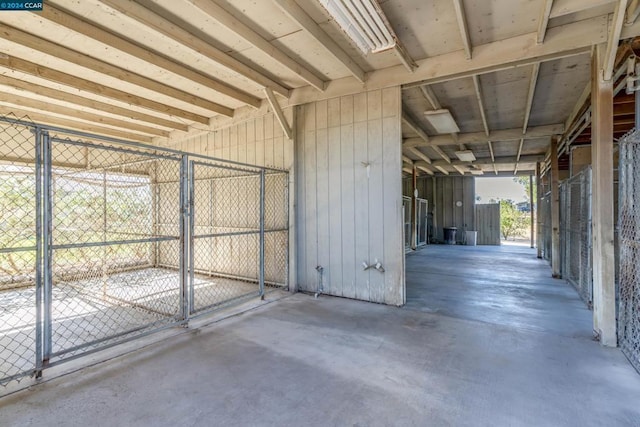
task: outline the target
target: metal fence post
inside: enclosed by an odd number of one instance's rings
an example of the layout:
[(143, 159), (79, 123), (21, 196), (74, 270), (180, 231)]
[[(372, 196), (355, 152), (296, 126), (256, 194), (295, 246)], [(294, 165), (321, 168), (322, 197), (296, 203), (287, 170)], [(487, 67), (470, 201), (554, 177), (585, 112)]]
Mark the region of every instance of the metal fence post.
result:
[(187, 288), (188, 284), (189, 268), (188, 227), (188, 171), (189, 167), (188, 162), (188, 156), (183, 155), (181, 159), (180, 168), (180, 188), (179, 193), (180, 203), (179, 227), (180, 257), (179, 267), (180, 285), (180, 297), (182, 317), (186, 326), (189, 317), (188, 296), (188, 292)]
[(42, 148), (42, 137), (40, 127), (34, 128), (35, 146), (35, 193), (36, 215), (36, 291), (35, 295), (36, 313), (35, 338), (36, 349), (35, 350), (35, 377), (38, 379), (42, 377), (43, 349), (42, 334), (43, 325), (42, 322), (43, 317), (42, 312), (42, 249), (42, 231), (43, 227), (42, 220)]
[(259, 264), (259, 286), (261, 299), (264, 299), (265, 291), (265, 216), (265, 171), (263, 168), (260, 173), (260, 226), (259, 243), (260, 249)]
[(45, 367), (49, 364), (52, 352), (52, 241), (52, 166), (51, 143), (48, 131), (41, 132), (43, 159), (43, 169), (44, 173), (43, 182), (42, 244), (43, 248), (42, 254), (43, 258), (42, 264), (43, 272), (43, 337), (42, 366)]
[(188, 203), (188, 220), (189, 226), (188, 247), (189, 271), (188, 294), (188, 303), (189, 313), (193, 313), (195, 307), (194, 302), (195, 294), (194, 290), (195, 282), (194, 248), (195, 240), (195, 208), (194, 200), (195, 178), (195, 169), (194, 162), (190, 160), (188, 175), (189, 180)]

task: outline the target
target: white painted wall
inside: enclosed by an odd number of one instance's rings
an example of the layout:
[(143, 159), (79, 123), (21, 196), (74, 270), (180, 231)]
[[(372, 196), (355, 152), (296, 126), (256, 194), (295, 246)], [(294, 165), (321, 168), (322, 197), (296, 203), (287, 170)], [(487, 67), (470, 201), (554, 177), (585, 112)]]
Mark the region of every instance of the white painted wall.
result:
[[(297, 254), (298, 285), (301, 290), (315, 292), (318, 288), (320, 276), (315, 267), (324, 267), (323, 286), (326, 294), (396, 305), (404, 304), (404, 283), (402, 227), (401, 122), (401, 92), (399, 86), (298, 106), (295, 147), (296, 155)], [(372, 269), (364, 271), (362, 262), (373, 263), (376, 259), (383, 265), (385, 273)]]
[[(248, 118), (238, 123), (231, 123), (225, 127), (181, 140), (168, 145), (173, 148), (188, 152), (206, 155), (222, 159), (262, 166), (278, 168), (288, 170), (293, 166), (293, 156), (292, 141), (287, 139), (272, 112), (256, 111), (256, 117)], [(293, 123), (292, 110), (287, 108), (284, 113), (289, 123)]]

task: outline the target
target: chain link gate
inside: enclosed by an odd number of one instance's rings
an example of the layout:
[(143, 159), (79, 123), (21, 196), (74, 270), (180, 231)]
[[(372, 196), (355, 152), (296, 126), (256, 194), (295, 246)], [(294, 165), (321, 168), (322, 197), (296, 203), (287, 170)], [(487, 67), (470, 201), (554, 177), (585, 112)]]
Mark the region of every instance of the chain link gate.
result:
[(560, 186), (561, 206), (560, 238), (562, 259), (562, 276), (575, 287), (583, 301), (590, 307), (592, 306), (593, 283), (592, 276), (592, 252), (591, 229), (591, 169), (587, 168), (564, 182)]
[(620, 347), (635, 368), (640, 372), (640, 132), (636, 130), (627, 135), (619, 141), (619, 197), (618, 226), (619, 248), (619, 299), (618, 322), (618, 339)]
[[(0, 117), (0, 326), (0, 387), (13, 384), (27, 377), (41, 375), (42, 369), (171, 327), (186, 324), (190, 316), (198, 315), (251, 295), (264, 295), (266, 289), (288, 287), (289, 199), (288, 172), (236, 163), (68, 130), (38, 125), (9, 117)], [(57, 135), (77, 135), (84, 139), (63, 138)]]
[(28, 123), (10, 121), (0, 126), (0, 140), (7, 142), (0, 144), (0, 156), (4, 159), (0, 164), (0, 384), (5, 385), (11, 382), (19, 382), (32, 375), (41, 367), (42, 355), (41, 329), (35, 327), (42, 320), (41, 301), (42, 296), (41, 243), (40, 215), (41, 209), (39, 194), (42, 190), (40, 145), (41, 131)]

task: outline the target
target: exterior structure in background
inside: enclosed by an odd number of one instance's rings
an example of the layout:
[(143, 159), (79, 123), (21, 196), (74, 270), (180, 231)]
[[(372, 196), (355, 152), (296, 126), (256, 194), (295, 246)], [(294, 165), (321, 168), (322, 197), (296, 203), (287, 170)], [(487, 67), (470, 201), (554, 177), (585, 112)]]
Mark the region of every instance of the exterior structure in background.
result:
[(165, 149), (2, 117), (0, 136), (0, 240), (0, 385), (4, 386), (29, 376), (40, 376), (45, 368), (170, 327), (187, 324), (189, 319), (246, 297), (262, 297), (268, 289), (288, 287), (289, 200), (287, 171), (258, 167)]
[(619, 279), (618, 338), (620, 347), (633, 365), (640, 373), (640, 131), (636, 130), (623, 138), (620, 142), (619, 173), (619, 214), (618, 218), (619, 230)]

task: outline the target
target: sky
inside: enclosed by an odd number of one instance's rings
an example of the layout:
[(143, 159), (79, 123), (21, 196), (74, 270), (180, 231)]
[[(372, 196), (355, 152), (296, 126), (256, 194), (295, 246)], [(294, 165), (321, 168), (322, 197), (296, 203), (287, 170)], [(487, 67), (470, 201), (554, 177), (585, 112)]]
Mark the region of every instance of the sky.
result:
[(510, 199), (516, 202), (516, 203), (525, 201), (525, 188), (520, 184), (514, 182), (513, 177), (496, 177), (494, 178), (476, 178), (476, 197), (480, 196), (479, 203), (489, 203), (490, 199)]

